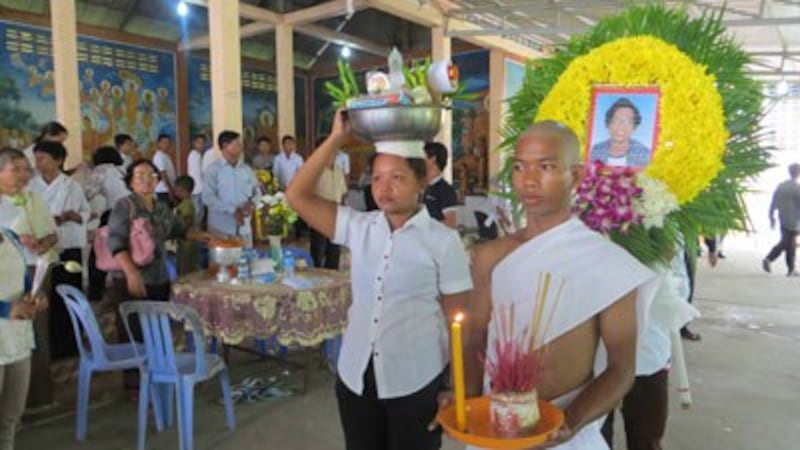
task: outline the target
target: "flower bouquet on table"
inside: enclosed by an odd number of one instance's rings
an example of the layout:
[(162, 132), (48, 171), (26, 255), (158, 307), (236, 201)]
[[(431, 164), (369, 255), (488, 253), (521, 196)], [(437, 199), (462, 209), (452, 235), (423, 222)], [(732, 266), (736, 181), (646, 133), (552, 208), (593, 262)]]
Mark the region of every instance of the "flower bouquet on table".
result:
[(267, 213), (266, 219), (263, 223), (267, 236), (274, 236), (287, 237), (289, 226), (296, 222), (298, 218), (296, 213), (289, 205), (283, 192), (274, 193), (262, 196), (258, 204), (263, 206)]

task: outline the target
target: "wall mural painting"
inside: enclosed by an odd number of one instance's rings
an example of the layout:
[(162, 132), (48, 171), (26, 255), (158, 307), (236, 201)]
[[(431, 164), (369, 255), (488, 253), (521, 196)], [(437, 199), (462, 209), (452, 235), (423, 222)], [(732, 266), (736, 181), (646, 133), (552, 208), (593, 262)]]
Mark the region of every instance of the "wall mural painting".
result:
[[(113, 136), (119, 132), (132, 135), (142, 153), (149, 154), (154, 147), (157, 136), (162, 133), (176, 136), (175, 62), (173, 53), (109, 42), (83, 36), (78, 36), (78, 54), (83, 146), (84, 157), (88, 158), (97, 146), (113, 143)], [(48, 29), (0, 21), (0, 146), (23, 148), (32, 142), (42, 125), (55, 118), (55, 105), (51, 35)]]
[[(247, 153), (252, 154), (255, 150), (257, 139), (261, 136), (269, 137), (273, 143), (273, 149), (277, 151), (280, 140), (277, 129), (277, 88), (275, 74), (262, 70), (242, 67), (243, 139)], [(189, 62), (189, 88), (190, 96), (189, 113), (190, 129), (192, 134), (203, 134), (210, 138), (212, 134), (210, 67), (208, 60), (192, 56)], [(305, 86), (305, 77), (295, 77), (295, 106), (296, 136), (299, 150), (304, 148), (306, 143)]]
[(453, 56), (453, 63), (459, 67), (461, 81), (466, 84), (466, 92), (479, 94), (475, 101), (455, 101), (453, 111), (453, 140), (452, 144), (453, 166), (453, 183), (462, 201), (466, 195), (483, 195), (487, 193), (489, 115), (487, 103), (489, 90), (489, 51), (474, 51)]

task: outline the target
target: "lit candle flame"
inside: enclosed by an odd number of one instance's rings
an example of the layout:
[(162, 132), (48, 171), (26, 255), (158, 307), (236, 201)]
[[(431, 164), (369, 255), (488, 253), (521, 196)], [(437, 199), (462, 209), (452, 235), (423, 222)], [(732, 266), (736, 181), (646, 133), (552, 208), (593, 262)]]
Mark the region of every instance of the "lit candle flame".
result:
[(454, 320), (456, 322), (463, 322), (464, 314), (461, 312), (460, 312), (455, 315)]

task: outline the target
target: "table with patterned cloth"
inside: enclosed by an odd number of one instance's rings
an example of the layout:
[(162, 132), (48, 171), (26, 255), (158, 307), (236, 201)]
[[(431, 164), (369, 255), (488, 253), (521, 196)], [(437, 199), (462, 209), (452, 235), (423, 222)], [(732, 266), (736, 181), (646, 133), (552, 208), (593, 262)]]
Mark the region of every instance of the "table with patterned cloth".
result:
[(217, 337), (226, 345), (240, 345), (245, 338), (275, 336), (279, 344), (286, 346), (313, 347), (320, 345), (324, 340), (334, 338), (342, 333), (347, 323), (347, 313), (351, 300), (350, 273), (318, 269), (311, 269), (297, 274), (299, 278), (313, 281), (313, 287), (306, 289), (294, 289), (280, 283), (235, 285), (218, 283), (205, 272), (198, 272), (184, 276), (175, 282), (172, 289), (172, 301), (192, 307), (197, 311), (203, 322), (207, 336)]

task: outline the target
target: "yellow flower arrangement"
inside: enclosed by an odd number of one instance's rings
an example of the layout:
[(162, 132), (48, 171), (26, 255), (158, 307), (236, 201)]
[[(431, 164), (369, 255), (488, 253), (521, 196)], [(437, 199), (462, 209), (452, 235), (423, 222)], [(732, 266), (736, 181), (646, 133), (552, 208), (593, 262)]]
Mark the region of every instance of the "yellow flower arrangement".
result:
[(592, 89), (593, 85), (611, 85), (631, 87), (657, 85), (661, 91), (660, 108), (660, 130), (653, 158), (645, 174), (666, 184), (682, 205), (691, 201), (709, 185), (723, 168), (723, 159), (729, 134), (726, 128), (721, 94), (717, 90), (715, 77), (707, 73), (706, 69), (673, 45), (651, 35), (621, 38), (600, 46), (573, 61), (562, 74), (539, 108), (535, 121), (555, 120), (566, 124), (576, 132), (581, 142), (581, 150), (585, 153), (589, 114), (591, 106)]

